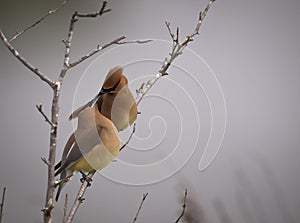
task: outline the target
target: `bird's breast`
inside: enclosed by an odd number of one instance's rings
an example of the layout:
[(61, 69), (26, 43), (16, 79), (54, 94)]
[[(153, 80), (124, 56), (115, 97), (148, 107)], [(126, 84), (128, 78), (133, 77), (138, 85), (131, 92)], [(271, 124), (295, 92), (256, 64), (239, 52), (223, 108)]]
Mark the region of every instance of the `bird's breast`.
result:
[(90, 172), (96, 170), (100, 170), (107, 166), (110, 163), (115, 159), (116, 155), (112, 154), (102, 143), (101, 145), (97, 145), (89, 152), (85, 154), (71, 167), (69, 168), (73, 171), (79, 171)]
[(110, 119), (115, 125), (119, 131), (120, 131), (126, 128), (130, 125), (136, 120), (137, 114), (137, 106), (134, 99), (132, 95), (129, 91), (121, 91), (116, 95), (112, 96), (108, 95), (107, 96), (103, 98), (103, 103), (101, 107), (101, 113)]

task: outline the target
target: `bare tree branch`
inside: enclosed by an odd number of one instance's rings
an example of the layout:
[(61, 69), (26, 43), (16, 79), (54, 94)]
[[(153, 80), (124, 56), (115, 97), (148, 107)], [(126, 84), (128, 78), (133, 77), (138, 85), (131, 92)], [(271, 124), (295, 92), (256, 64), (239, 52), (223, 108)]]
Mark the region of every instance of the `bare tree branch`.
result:
[(101, 15), (107, 12), (111, 11), (111, 9), (106, 9), (106, 8), (108, 1), (106, 0), (104, 0), (101, 8), (99, 12), (99, 15)]
[(22, 57), (18, 51), (13, 47), (7, 39), (3, 32), (0, 29), (0, 37), (3, 42), (6, 46), (17, 59), (22, 63), (29, 69), (34, 73), (42, 80), (48, 84), (51, 88), (54, 88), (55, 86), (55, 82), (50, 79), (37, 68), (30, 64), (26, 59)]
[(140, 88), (136, 90), (137, 94), (137, 96), (136, 101), (138, 105), (142, 99), (147, 92), (151, 89), (158, 79), (165, 75), (167, 75), (167, 71), (170, 66), (177, 57), (183, 53), (183, 51), (188, 44), (189, 42), (193, 41), (194, 36), (199, 34), (199, 31), (202, 23), (212, 4), (216, 0), (210, 0), (207, 5), (203, 12), (200, 12), (198, 21), (195, 28), (191, 34), (187, 35), (186, 39), (181, 43), (179, 41), (179, 28), (176, 29), (176, 35), (171, 31), (170, 24), (171, 23), (167, 22), (166, 23), (167, 28), (172, 40), (173, 44), (172, 50), (168, 57), (166, 57), (161, 68), (157, 74), (150, 80), (147, 82), (142, 84)]
[(3, 212), (4, 208), (5, 198), (6, 191), (6, 187), (4, 187), (3, 190), (2, 194), (2, 198), (0, 206), (0, 223), (2, 223)]
[(62, 40), (65, 45), (65, 51), (63, 68), (60, 74), (60, 79), (63, 79), (68, 69), (77, 65), (92, 56), (104, 49), (112, 45), (125, 38), (125, 36), (120, 37), (109, 43), (103, 46), (98, 45), (96, 49), (92, 52), (82, 57), (78, 60), (72, 63), (70, 63), (70, 56), (71, 44), (73, 37), (74, 32), (75, 24), (78, 20), (78, 18), (94, 18), (102, 15), (112, 10), (106, 8), (107, 4), (107, 0), (104, 0), (101, 7), (99, 11), (95, 13), (80, 13), (76, 11), (72, 15), (69, 27), (68, 36), (66, 40)]
[(136, 214), (132, 222), (133, 223), (135, 223), (137, 220), (139, 214), (144, 202), (148, 195), (148, 193), (144, 194), (143, 193), (143, 197), (140, 204)]
[(54, 207), (55, 204), (53, 199), (54, 195), (55, 183), (55, 170), (54, 172), (57, 141), (58, 116), (59, 112), (59, 100), (60, 96), (61, 82), (57, 82), (56, 86), (53, 90), (53, 95), (51, 113), (51, 121), (54, 125), (51, 126), (50, 135), (50, 145), (48, 157), (48, 163), (49, 161), (48, 170), (48, 177), (47, 188), (46, 193), (45, 206), (42, 210), (44, 214), (44, 222), (47, 223), (51, 223), (52, 221), (52, 211)]
[(63, 218), (63, 222), (67, 221), (66, 220), (67, 215), (68, 201), (68, 195), (66, 192), (65, 198), (65, 202), (63, 212), (64, 213)]
[(42, 107), (44, 105), (40, 104), (38, 105), (36, 105), (37, 110), (38, 110), (45, 119), (45, 120), (51, 127), (55, 127), (55, 124), (51, 122), (51, 121), (47, 115), (43, 112)]
[(106, 9), (106, 7), (108, 3), (108, 2), (109, 1), (105, 0), (102, 3), (102, 5), (99, 11), (94, 13), (78, 13), (77, 15), (78, 17), (87, 18), (85, 17), (92, 18), (97, 17), (103, 15), (103, 14), (111, 11), (111, 9)]
[[(85, 14), (74, 12), (71, 18), (67, 38), (64, 42), (65, 46), (65, 52), (63, 62), (63, 66), (55, 86), (53, 89), (53, 95), (51, 113), (51, 121), (55, 125), (51, 127), (50, 138), (49, 161), (50, 165), (48, 167), (48, 182), (46, 195), (45, 208), (43, 209), (44, 213), (44, 223), (50, 223), (52, 219), (51, 217), (51, 213), (54, 206), (54, 202), (53, 198), (55, 186), (55, 173), (54, 169), (55, 165), (56, 147), (57, 143), (57, 128), (59, 109), (59, 102), (61, 91), (61, 87), (63, 83), (64, 78), (68, 70), (71, 68), (70, 63), (70, 59), (71, 45), (73, 37), (75, 24), (78, 20), (79, 17), (91, 17), (89, 18), (100, 16), (106, 12), (111, 11), (105, 9), (107, 4), (107, 0), (104, 0), (102, 4), (101, 8), (98, 13)], [(66, 220), (66, 222), (71, 222), (79, 206), (80, 202), (75, 201), (69, 215)], [(86, 189), (85, 183), (83, 183), (79, 192), (83, 191), (82, 196)], [(76, 65), (80, 63), (79, 61)]]
[(45, 15), (39, 19), (39, 20), (25, 28), (25, 29), (16, 33), (15, 36), (12, 37), (9, 41), (10, 43), (23, 34), (30, 29), (34, 27), (40, 23), (49, 16), (56, 13), (57, 12), (70, 0), (64, 0), (58, 7), (52, 10), (51, 10)]
[(123, 150), (128, 144), (133, 136), (136, 130), (136, 123), (134, 123), (133, 128), (129, 137), (125, 144), (121, 147), (119, 151)]
[(180, 215), (175, 222), (176, 223), (178, 223), (180, 220), (184, 215), (186, 207), (187, 193), (187, 189), (185, 189), (184, 198), (183, 200), (182, 211)]
[(142, 44), (147, 43), (153, 41), (151, 40), (131, 40), (127, 41), (121, 41), (116, 44), (120, 44), (119, 45), (125, 44), (129, 44), (133, 43)]
[(64, 223), (70, 223), (72, 222), (75, 215), (79, 207), (79, 206), (84, 200), (83, 196), (89, 184), (89, 182), (92, 178), (94, 176), (95, 172), (92, 172), (88, 174), (84, 180), (79, 190), (74, 202), (68, 215)]
[(120, 36), (122, 37), (119, 37), (112, 41), (102, 46), (98, 45), (96, 49), (88, 54), (82, 57), (78, 60), (74, 62), (69, 64), (70, 69), (71, 68), (75, 66), (89, 58), (102, 50), (114, 44), (120, 44), (119, 41), (126, 38), (125, 36)]

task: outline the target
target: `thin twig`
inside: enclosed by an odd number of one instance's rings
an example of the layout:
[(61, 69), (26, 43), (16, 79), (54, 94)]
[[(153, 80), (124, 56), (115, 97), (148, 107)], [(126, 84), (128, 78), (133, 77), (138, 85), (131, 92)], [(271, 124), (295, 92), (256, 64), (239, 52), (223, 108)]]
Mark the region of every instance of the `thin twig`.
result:
[[(64, 70), (67, 70), (69, 66), (70, 55), (71, 43), (73, 37), (74, 29), (74, 25), (77, 20), (76, 18), (77, 14), (77, 12), (74, 12), (71, 19), (69, 28), (67, 40), (64, 41), (65, 45), (65, 51), (63, 67)], [(62, 73), (63, 73), (62, 71), (60, 77), (63, 78)]]
[(7, 39), (3, 32), (0, 29), (0, 37), (3, 42), (6, 46), (17, 59), (22, 63), (29, 69), (38, 76), (41, 80), (45, 82), (52, 88), (54, 88), (56, 85), (56, 83), (50, 79), (37, 68), (32, 65), (23, 57), (20, 54), (10, 43)]
[(73, 37), (74, 32), (75, 24), (78, 20), (78, 18), (94, 18), (102, 15), (107, 12), (112, 11), (109, 9), (106, 10), (107, 2), (108, 4), (107, 0), (104, 0), (101, 7), (99, 11), (95, 13), (80, 13), (76, 11), (72, 15), (69, 27), (68, 36), (66, 40), (62, 40), (65, 45), (64, 65), (60, 75), (61, 80), (65, 76), (66, 72), (68, 69), (77, 65), (95, 54), (117, 42), (125, 38), (124, 36), (118, 38), (110, 43), (107, 44), (101, 47), (98, 45), (96, 49), (92, 52), (82, 57), (77, 61), (70, 63), (70, 56), (71, 44)]
[(195, 27), (195, 28), (191, 34), (187, 35), (186, 39), (181, 43), (180, 44), (179, 37), (179, 28), (176, 29), (176, 37), (175, 35), (171, 30), (170, 23), (168, 22), (165, 23), (170, 36), (172, 40), (173, 44), (171, 52), (168, 57), (166, 57), (159, 71), (152, 79), (147, 82), (142, 84), (140, 88), (136, 90), (137, 93), (136, 102), (138, 105), (146, 93), (150, 90), (157, 80), (161, 78), (162, 76), (167, 75), (167, 71), (170, 66), (177, 57), (182, 54), (183, 51), (188, 44), (192, 41), (194, 36), (199, 34), (199, 32), (201, 25), (209, 10), (212, 4), (216, 0), (210, 0), (207, 5), (203, 12), (200, 12), (199, 15), (198, 21)]
[(77, 195), (69, 213), (64, 223), (70, 223), (72, 222), (75, 215), (78, 209), (80, 204), (82, 203), (84, 199), (83, 196), (89, 184), (89, 179), (93, 179), (92, 178), (95, 173), (96, 172), (90, 172), (86, 177), (83, 183), (82, 183)]
[(102, 4), (102, 6), (99, 12), (99, 15), (101, 15), (107, 12), (111, 11), (111, 9), (106, 9), (106, 8), (108, 1), (106, 0), (104, 0)]
[(175, 38), (174, 35), (171, 30), (170, 23), (171, 22), (165, 22), (165, 24), (167, 28), (169, 33), (172, 40), (173, 41), (175, 42)]
[(52, 10), (51, 10), (45, 15), (39, 19), (39, 20), (25, 28), (24, 30), (20, 31), (17, 32), (9, 41), (10, 43), (30, 29), (34, 27), (40, 23), (49, 16), (56, 13), (57, 12), (70, 0), (64, 0), (58, 7)]
[(51, 127), (55, 127), (57, 125), (53, 123), (52, 123), (48, 116), (43, 112), (42, 108), (42, 104), (38, 104), (40, 105), (36, 105), (37, 110), (38, 110), (45, 119), (45, 120)]
[(178, 223), (180, 220), (184, 215), (186, 207), (187, 193), (187, 189), (185, 189), (184, 200), (183, 199), (182, 211), (180, 215), (175, 222), (176, 223)]
[(129, 137), (125, 144), (121, 147), (119, 151), (123, 150), (128, 144), (133, 136), (136, 130), (136, 123), (134, 123), (133, 128)]
[(65, 198), (65, 202), (63, 210), (64, 215), (63, 216), (63, 222), (65, 222), (67, 216), (68, 202), (68, 193), (66, 193)]
[(5, 186), (3, 189), (2, 196), (2, 198), (0, 206), (0, 223), (2, 222), (3, 213), (5, 200), (6, 188)]
[(145, 200), (148, 195), (148, 193), (144, 194), (143, 193), (143, 197), (140, 204), (136, 214), (132, 222), (133, 223), (135, 223), (136, 222), (141, 209)]
[(133, 40), (125, 41), (121, 41), (117, 43), (118, 45), (129, 44), (135, 43), (140, 44), (148, 43), (149, 42), (154, 41), (152, 40), (148, 39), (150, 40)]
[(106, 7), (108, 3), (108, 2), (109, 1), (105, 0), (102, 3), (102, 5), (99, 11), (94, 13), (78, 13), (77, 16), (80, 17), (84, 18), (89, 17), (87, 18), (92, 18), (103, 15), (103, 14), (111, 11), (111, 9), (106, 9)]
[(89, 58), (102, 50), (114, 44), (120, 44), (119, 41), (126, 38), (125, 36), (120, 36), (122, 37), (119, 37), (112, 41), (102, 46), (98, 45), (96, 49), (93, 51), (84, 56), (83, 56), (78, 60), (69, 64), (70, 69), (71, 68), (75, 66)]

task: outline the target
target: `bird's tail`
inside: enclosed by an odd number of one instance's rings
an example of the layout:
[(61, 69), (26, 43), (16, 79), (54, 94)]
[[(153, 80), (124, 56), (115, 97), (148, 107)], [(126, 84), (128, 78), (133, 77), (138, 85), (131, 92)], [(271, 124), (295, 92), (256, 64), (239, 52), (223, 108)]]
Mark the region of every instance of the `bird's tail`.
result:
[(55, 199), (56, 201), (57, 202), (59, 198), (61, 192), (66, 183), (67, 172), (66, 171), (62, 171), (60, 177), (61, 182), (60, 182), (56, 195)]

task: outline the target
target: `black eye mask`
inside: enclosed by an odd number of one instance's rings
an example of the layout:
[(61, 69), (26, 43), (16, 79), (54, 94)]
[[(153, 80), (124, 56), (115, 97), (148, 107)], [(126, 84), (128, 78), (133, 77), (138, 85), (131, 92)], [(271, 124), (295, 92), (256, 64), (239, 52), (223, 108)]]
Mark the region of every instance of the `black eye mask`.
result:
[(99, 97), (100, 95), (108, 93), (109, 95), (109, 93), (113, 93), (116, 89), (119, 84), (121, 79), (114, 85), (114, 86), (110, 88), (106, 88), (106, 89), (102, 87), (99, 93), (98, 92)]

